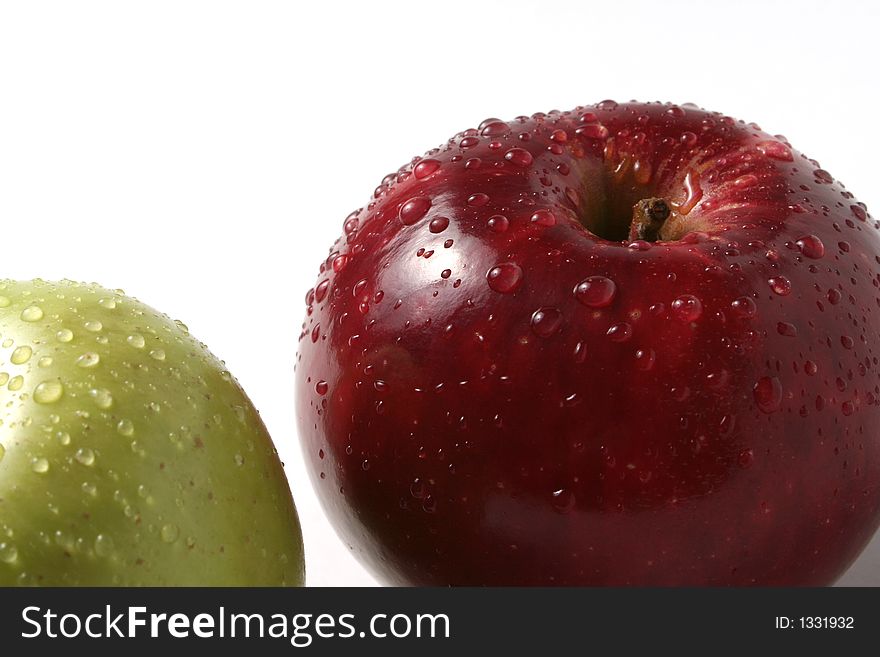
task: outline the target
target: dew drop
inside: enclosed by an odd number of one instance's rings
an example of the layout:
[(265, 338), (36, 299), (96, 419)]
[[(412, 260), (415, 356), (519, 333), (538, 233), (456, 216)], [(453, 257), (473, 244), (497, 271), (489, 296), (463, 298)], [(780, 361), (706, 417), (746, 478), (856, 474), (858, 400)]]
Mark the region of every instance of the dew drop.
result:
[(31, 464), (32, 471), (38, 474), (43, 474), (47, 473), (50, 467), (48, 460), (44, 458), (40, 457), (36, 457), (32, 459)]
[(769, 279), (768, 283), (772, 291), (778, 295), (783, 296), (790, 294), (792, 287), (790, 282), (785, 276), (778, 276)]
[(98, 408), (105, 410), (110, 408), (113, 404), (113, 397), (109, 390), (94, 388), (89, 390), (89, 395), (94, 401)]
[(433, 159), (425, 159), (416, 164), (414, 171), (414, 175), (417, 180), (422, 180), (434, 173), (441, 167), (441, 163), (437, 160)]
[(681, 321), (686, 322), (694, 322), (702, 315), (703, 309), (702, 304), (698, 298), (689, 294), (679, 296), (671, 304), (672, 313)]
[(17, 391), (21, 389), (24, 382), (24, 378), (20, 375), (16, 375), (10, 379), (7, 387), (11, 391)]
[(851, 213), (860, 221), (865, 222), (867, 219), (867, 213), (865, 209), (859, 205), (854, 204), (850, 206)]
[(473, 207), (483, 207), (489, 202), (490, 198), (487, 194), (483, 193), (476, 193), (468, 197), (467, 201), (467, 205)]
[(751, 187), (758, 183), (758, 178), (753, 174), (746, 174), (739, 177), (733, 181), (733, 185), (738, 188), (746, 188)]
[(493, 215), (488, 220), (487, 225), (493, 232), (500, 233), (507, 231), (509, 224), (508, 219), (502, 215)]
[(10, 363), (18, 365), (26, 363), (32, 357), (32, 347), (25, 345), (15, 348), (10, 357)]
[(526, 167), (531, 165), (533, 161), (533, 157), (530, 152), (521, 148), (515, 147), (508, 150), (504, 155), (504, 159), (520, 167)]
[(768, 414), (779, 410), (782, 402), (783, 394), (783, 389), (781, 383), (777, 377), (765, 377), (759, 379), (753, 387), (753, 395), (759, 409), (763, 412)]
[(429, 228), (430, 232), (435, 234), (443, 232), (447, 228), (449, 224), (449, 218), (441, 216), (435, 218), (431, 220), (429, 224)]
[(624, 342), (628, 340), (632, 337), (632, 329), (631, 325), (625, 322), (621, 322), (613, 325), (607, 330), (606, 335), (614, 342)]
[(150, 350), (149, 356), (155, 360), (159, 361), (163, 361), (167, 358), (164, 350), (160, 348)]
[(413, 225), (425, 216), (431, 206), (431, 200), (423, 196), (411, 198), (401, 206), (399, 213), (399, 218), (404, 225)]
[(492, 137), (496, 137), (504, 135), (510, 132), (510, 128), (507, 123), (498, 120), (487, 123), (482, 129), (480, 134), (483, 136)]
[(552, 492), (551, 499), (552, 505), (557, 512), (562, 513), (568, 513), (574, 508), (576, 500), (574, 494), (570, 491), (566, 489), (558, 489)]
[(603, 308), (611, 305), (617, 293), (617, 288), (615, 283), (609, 278), (602, 276), (591, 276), (580, 282), (574, 289), (574, 295), (579, 302), (588, 307), (595, 308)]
[(59, 401), (63, 395), (64, 391), (62, 383), (57, 380), (47, 380), (38, 384), (34, 390), (33, 397), (34, 401), (40, 404), (50, 404)]
[(89, 467), (93, 465), (96, 459), (94, 451), (89, 448), (79, 448), (75, 453), (74, 457), (76, 461), (85, 466)]
[(97, 320), (89, 320), (84, 322), (83, 326), (87, 331), (94, 332), (100, 332), (103, 328), (103, 323)]
[(825, 248), (824, 244), (819, 237), (811, 234), (802, 237), (797, 240), (796, 243), (801, 252), (805, 256), (812, 259), (819, 259), (823, 257), (825, 253)]
[(486, 276), (490, 289), (496, 292), (504, 294), (513, 293), (521, 286), (523, 278), (523, 271), (517, 264), (510, 262), (505, 262), (497, 265), (488, 271)]
[(579, 127), (575, 130), (575, 134), (590, 139), (606, 139), (609, 135), (609, 131), (604, 125), (597, 123), (585, 125)]
[(681, 134), (679, 141), (687, 147), (692, 147), (697, 141), (697, 136), (694, 132), (686, 131)]
[(781, 161), (793, 161), (793, 157), (791, 149), (786, 145), (781, 142), (773, 140), (760, 142), (757, 146), (758, 150), (769, 158)]
[(647, 348), (649, 349), (638, 349), (635, 354), (636, 367), (642, 371), (648, 371), (652, 369), (656, 360), (656, 354), (653, 349)]
[(530, 325), (533, 332), (538, 336), (544, 338), (548, 338), (555, 334), (561, 327), (562, 323), (562, 314), (557, 308), (540, 308), (534, 312), (531, 318)]
[(746, 296), (735, 299), (731, 304), (731, 308), (734, 314), (742, 318), (749, 318), (754, 317), (757, 311), (757, 306), (753, 299)]
[(168, 523), (162, 526), (160, 533), (161, 540), (166, 543), (173, 543), (179, 538), (179, 529), (177, 525)]
[(77, 366), (81, 368), (92, 368), (98, 365), (100, 361), (100, 357), (99, 354), (92, 352), (86, 352), (79, 356), (75, 361)]
[(123, 436), (129, 437), (133, 435), (135, 430), (134, 426), (131, 420), (123, 418), (117, 424), (116, 429), (119, 434)]
[(552, 211), (545, 209), (541, 209), (532, 214), (530, 221), (534, 224), (547, 227), (556, 225), (556, 218)]
[(330, 283), (329, 279), (326, 279), (319, 282), (315, 288), (314, 293), (314, 299), (317, 303), (321, 303), (324, 299), (328, 291)]
[(35, 322), (40, 320), (45, 316), (43, 311), (38, 305), (30, 305), (22, 310), (20, 317), (24, 322)]
[(797, 337), (798, 332), (796, 326), (790, 323), (786, 322), (777, 322), (777, 331), (780, 335), (788, 337)]
[(68, 343), (72, 341), (74, 337), (73, 333), (70, 329), (62, 328), (56, 332), (56, 338), (59, 342), (64, 343)]

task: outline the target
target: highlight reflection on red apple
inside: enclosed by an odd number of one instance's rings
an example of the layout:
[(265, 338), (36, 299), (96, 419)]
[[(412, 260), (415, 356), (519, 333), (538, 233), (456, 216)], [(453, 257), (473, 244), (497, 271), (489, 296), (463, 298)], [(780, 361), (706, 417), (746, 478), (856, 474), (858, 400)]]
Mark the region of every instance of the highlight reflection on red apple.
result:
[(507, 121), (488, 119), (385, 177), (368, 205), (350, 215), (307, 300), (296, 375), (299, 431), (319, 495), (339, 532), (364, 563), (388, 583), (455, 585), (822, 585), (834, 582), (864, 547), (880, 523), (880, 347), (880, 232), (864, 206), (823, 168), (759, 127), (693, 106), (609, 102)]

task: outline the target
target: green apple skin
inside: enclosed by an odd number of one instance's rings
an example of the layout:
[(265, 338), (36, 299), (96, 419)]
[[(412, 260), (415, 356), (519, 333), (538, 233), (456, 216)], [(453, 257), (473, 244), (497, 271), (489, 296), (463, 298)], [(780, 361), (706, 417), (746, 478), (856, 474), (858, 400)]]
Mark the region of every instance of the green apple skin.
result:
[(93, 586), (263, 586), (302, 585), (304, 578), (303, 549), (299, 521), (283, 469), (264, 424), (238, 383), (186, 327), (121, 292), (73, 282), (15, 281), (0, 281), (0, 585)]

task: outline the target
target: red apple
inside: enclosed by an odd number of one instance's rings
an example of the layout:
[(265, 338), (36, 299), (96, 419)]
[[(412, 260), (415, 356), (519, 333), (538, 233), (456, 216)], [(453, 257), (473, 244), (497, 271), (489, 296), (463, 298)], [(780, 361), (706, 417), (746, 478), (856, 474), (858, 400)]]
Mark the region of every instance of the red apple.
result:
[(362, 561), (388, 583), (430, 585), (824, 585), (835, 581), (862, 550), (880, 523), (880, 232), (864, 206), (816, 162), (754, 125), (689, 105), (605, 103), (502, 121), (490, 118), (382, 179), (368, 206), (351, 214), (309, 294), (297, 368), (299, 428), (317, 490), (336, 528)]

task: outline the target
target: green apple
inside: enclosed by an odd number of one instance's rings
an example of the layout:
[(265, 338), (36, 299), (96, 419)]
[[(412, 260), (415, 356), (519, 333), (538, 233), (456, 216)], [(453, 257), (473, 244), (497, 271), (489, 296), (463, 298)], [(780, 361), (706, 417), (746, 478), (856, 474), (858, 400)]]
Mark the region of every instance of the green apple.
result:
[(179, 323), (126, 295), (93, 285), (35, 280), (28, 282), (0, 281), (0, 585), (301, 585), (304, 577), (302, 541), (297, 515), (279, 458), (255, 408), (225, 367)]

